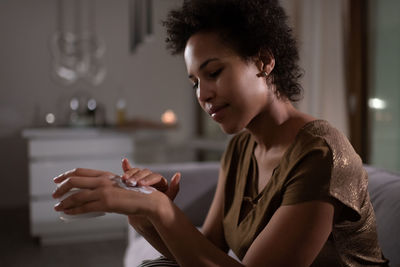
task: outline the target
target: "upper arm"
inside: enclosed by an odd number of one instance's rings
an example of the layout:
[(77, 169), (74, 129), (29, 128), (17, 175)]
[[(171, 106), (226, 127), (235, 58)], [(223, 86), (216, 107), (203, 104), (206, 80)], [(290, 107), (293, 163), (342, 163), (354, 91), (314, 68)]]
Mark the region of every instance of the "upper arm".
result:
[(268, 224), (260, 233), (251, 245), (242, 261), (245, 266), (309, 266), (314, 260), (326, 242), (332, 230), (334, 214), (334, 204), (324, 201), (310, 201), (297, 204), (285, 206), (281, 206), (275, 213)]
[(228, 247), (225, 240), (224, 236), (223, 225), (223, 210), (224, 194), (225, 182), (226, 178), (221, 174), (223, 173), (220, 168), (218, 181), (217, 186), (212, 203), (209, 210), (204, 223), (202, 227), (202, 233), (213, 243), (222, 250), (226, 252), (228, 251)]

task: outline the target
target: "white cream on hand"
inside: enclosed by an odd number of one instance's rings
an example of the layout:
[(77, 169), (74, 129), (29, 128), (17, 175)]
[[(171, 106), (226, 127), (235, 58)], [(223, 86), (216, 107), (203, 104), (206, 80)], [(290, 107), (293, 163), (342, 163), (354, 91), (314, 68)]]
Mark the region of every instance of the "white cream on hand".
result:
[(139, 186), (135, 183), (129, 184), (124, 182), (121, 176), (116, 176), (112, 178), (113, 182), (114, 180), (118, 186), (125, 189), (134, 191), (146, 194), (149, 194), (155, 191), (156, 191), (156, 189), (150, 186)]

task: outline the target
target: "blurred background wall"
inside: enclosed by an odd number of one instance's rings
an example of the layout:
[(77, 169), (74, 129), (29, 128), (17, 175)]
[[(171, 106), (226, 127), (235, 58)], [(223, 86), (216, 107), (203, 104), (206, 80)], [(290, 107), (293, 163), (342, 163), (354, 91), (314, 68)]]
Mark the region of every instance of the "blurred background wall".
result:
[(184, 140), (193, 135), (194, 121), (195, 99), (188, 81), (182, 56), (172, 57), (165, 48), (165, 34), (160, 22), (170, 8), (181, 2), (177, 0), (155, 0), (153, 8), (154, 24), (154, 34), (150, 40), (138, 46), (134, 52), (130, 48), (130, 16), (128, 0), (95, 0), (96, 32), (105, 41), (106, 49), (103, 60), (108, 72), (102, 84), (94, 87), (82, 83), (63, 87), (52, 78), (52, 59), (50, 49), (50, 41), (56, 30), (57, 18), (57, 0), (1, 0), (0, 5), (0, 167), (2, 173), (0, 180), (0, 208), (24, 205), (28, 204), (28, 174), (25, 142), (21, 137), (21, 130), (25, 128), (45, 126), (45, 114), (50, 112), (56, 114), (56, 123), (65, 123), (69, 107), (69, 100), (74, 96), (83, 92), (93, 97), (106, 108), (106, 121), (110, 124), (115, 123), (116, 101), (122, 97), (127, 101), (126, 113), (127, 117), (139, 117), (159, 121), (162, 113), (168, 109), (174, 110), (178, 118), (180, 127), (172, 131), (170, 138), (177, 140)]

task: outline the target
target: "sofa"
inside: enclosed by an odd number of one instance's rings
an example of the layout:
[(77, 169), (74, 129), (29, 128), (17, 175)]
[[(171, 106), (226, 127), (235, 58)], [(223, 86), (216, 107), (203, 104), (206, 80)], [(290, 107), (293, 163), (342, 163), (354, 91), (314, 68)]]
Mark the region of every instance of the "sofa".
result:
[[(381, 247), (386, 258), (390, 259), (390, 266), (400, 266), (400, 175), (365, 165), (369, 178), (369, 190), (372, 203), (376, 214), (378, 237)], [(169, 178), (177, 171), (181, 171), (182, 177), (180, 187), (180, 191), (175, 202), (186, 214), (194, 224), (199, 227), (201, 226), (211, 203), (216, 184), (218, 178), (219, 162), (192, 162), (188, 163), (157, 165), (145, 166), (152, 170), (161, 173), (164, 177)], [(134, 231), (132, 227), (129, 227), (128, 234), (128, 244), (124, 258), (124, 267), (130, 267), (137, 266), (142, 260), (146, 259), (157, 258), (160, 254), (148, 244), (146, 240)], [(230, 256), (235, 257), (231, 252)]]
[(369, 176), (369, 183), (368, 188), (370, 195), (371, 201), (375, 211), (379, 243), (386, 258), (390, 260), (390, 266), (400, 267), (400, 174), (398, 174), (369, 166), (365, 166)]

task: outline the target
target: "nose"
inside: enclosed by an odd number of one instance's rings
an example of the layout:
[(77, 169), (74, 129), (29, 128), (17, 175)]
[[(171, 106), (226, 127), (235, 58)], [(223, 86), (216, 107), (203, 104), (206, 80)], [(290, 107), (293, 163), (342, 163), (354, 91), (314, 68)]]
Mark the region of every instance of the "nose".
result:
[(198, 100), (201, 102), (207, 102), (213, 98), (214, 96), (215, 98), (215, 88), (210, 84), (206, 82), (200, 83), (200, 80), (196, 91)]

